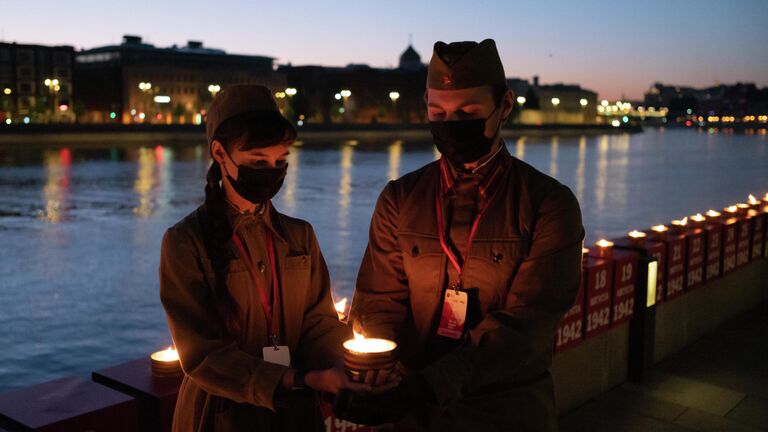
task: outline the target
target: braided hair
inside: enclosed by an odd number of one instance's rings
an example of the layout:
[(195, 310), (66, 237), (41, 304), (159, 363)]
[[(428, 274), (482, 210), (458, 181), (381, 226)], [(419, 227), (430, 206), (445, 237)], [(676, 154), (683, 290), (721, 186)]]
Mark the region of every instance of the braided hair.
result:
[[(214, 159), (206, 175), (205, 198), (205, 216), (201, 222), (204, 242), (208, 256), (211, 261), (215, 277), (212, 289), (216, 311), (224, 325), (228, 335), (237, 340), (243, 332), (243, 312), (227, 287), (226, 278), (229, 264), (235, 257), (232, 247), (233, 230), (226, 215), (225, 193), (221, 186), (222, 170), (218, 162)], [(215, 131), (212, 139), (220, 142), (228, 153), (234, 149), (245, 150), (260, 147), (266, 147), (283, 143), (292, 143), (296, 138), (296, 130), (286, 123), (274, 121), (273, 112), (261, 111), (254, 111), (237, 115), (224, 121)]]

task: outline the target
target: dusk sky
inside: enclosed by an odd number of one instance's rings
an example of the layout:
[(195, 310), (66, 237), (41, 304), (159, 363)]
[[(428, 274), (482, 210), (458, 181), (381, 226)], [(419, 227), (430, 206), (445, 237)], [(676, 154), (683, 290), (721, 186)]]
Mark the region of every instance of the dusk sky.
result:
[(361, 63), (384, 67), (395, 66), (412, 33), (414, 47), (427, 63), (434, 41), (481, 40), (488, 37), (496, 39), (508, 78), (539, 75), (542, 83), (576, 83), (599, 93), (600, 98), (640, 98), (653, 82), (682, 85), (703, 86), (741, 81), (768, 87), (768, 0), (624, 1), (402, 1), (252, 1), (206, 2), (190, 0), (142, 1), (66, 1), (39, 0), (28, 2), (0, 0), (0, 40), (7, 42), (72, 45), (77, 49), (119, 43), (123, 34), (135, 34), (160, 47), (184, 43), (190, 39), (234, 53), (276, 56), (278, 63), (338, 65)]

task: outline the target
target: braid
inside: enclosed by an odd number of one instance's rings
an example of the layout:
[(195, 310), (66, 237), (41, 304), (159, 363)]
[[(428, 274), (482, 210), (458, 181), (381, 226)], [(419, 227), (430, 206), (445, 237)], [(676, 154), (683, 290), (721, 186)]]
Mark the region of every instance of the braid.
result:
[(243, 326), (241, 309), (232, 296), (226, 284), (226, 276), (229, 263), (234, 257), (229, 246), (232, 234), (232, 229), (226, 216), (224, 195), (219, 183), (222, 177), (220, 165), (214, 160), (206, 176), (205, 199), (205, 204), (207, 215), (203, 229), (206, 247), (215, 275), (215, 284), (213, 291), (217, 311), (222, 320), (229, 335), (236, 339), (240, 336)]

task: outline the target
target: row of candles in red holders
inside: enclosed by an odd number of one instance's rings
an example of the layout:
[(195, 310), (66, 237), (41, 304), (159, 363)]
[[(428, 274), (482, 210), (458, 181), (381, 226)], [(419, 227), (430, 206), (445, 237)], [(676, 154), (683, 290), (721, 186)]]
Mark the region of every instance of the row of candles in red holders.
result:
[[(672, 300), (699, 287), (706, 282), (726, 275), (754, 260), (768, 256), (765, 233), (768, 228), (768, 192), (760, 201), (750, 194), (748, 202), (730, 206), (719, 212), (714, 210), (672, 221), (670, 225), (657, 225), (646, 231), (633, 230), (624, 237), (610, 241), (605, 239), (598, 240), (592, 248), (583, 248), (582, 280), (575, 304), (565, 315), (557, 331), (554, 352), (561, 352), (578, 345), (581, 341), (602, 333), (612, 327), (630, 320), (637, 307), (646, 307)], [(636, 305), (635, 291), (638, 283), (645, 283), (647, 288), (646, 305)], [(643, 270), (639, 265), (648, 265)], [(645, 276), (640, 280), (638, 274)]]

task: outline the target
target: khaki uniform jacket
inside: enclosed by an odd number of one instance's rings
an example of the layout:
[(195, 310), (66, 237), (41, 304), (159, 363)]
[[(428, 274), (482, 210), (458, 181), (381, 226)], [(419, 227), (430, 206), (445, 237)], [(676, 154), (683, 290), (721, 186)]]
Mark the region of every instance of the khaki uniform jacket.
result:
[(496, 162), (507, 166), (497, 192), (480, 222), (464, 272), (464, 287), (479, 287), (480, 321), (466, 336), (461, 345), (435, 360), (426, 347), (434, 336), (449, 272), (455, 274), (439, 242), (436, 220), (436, 195), (441, 171), (438, 161), (388, 183), (379, 198), (371, 221), (369, 243), (360, 268), (351, 314), (351, 320), (362, 320), (366, 334), (394, 339), (401, 345), (402, 361), (406, 367), (422, 373), (436, 395), (437, 406), (433, 408), (430, 430), (517, 430), (556, 430), (556, 416), (552, 379), (549, 373), (556, 329), (562, 316), (572, 305), (579, 286), (581, 267), (581, 251), (584, 234), (579, 205), (571, 191), (552, 178), (510, 155), (503, 145)]
[[(215, 278), (203, 241), (201, 223), (207, 215), (204, 205), (167, 230), (163, 239), (160, 264), (160, 294), (174, 343), (179, 353), (184, 375), (175, 411), (173, 431), (244, 430), (315, 430), (323, 426), (316, 395), (311, 392), (277, 390), (286, 367), (262, 361), (262, 349), (269, 338), (259, 293), (241, 256), (230, 262), (226, 278), (229, 290), (245, 315), (242, 343), (227, 338), (222, 322), (216, 312), (211, 291)], [(280, 214), (270, 206), (262, 215), (241, 216), (247, 221), (234, 220), (233, 225), (242, 238), (253, 261), (270, 262), (261, 252), (266, 250), (263, 241), (264, 225), (271, 231), (274, 241), (281, 306), (275, 317), (281, 321), (281, 344), (291, 347), (292, 367), (305, 370), (325, 369), (332, 366), (342, 356), (342, 343), (351, 337), (351, 330), (338, 320), (331, 296), (328, 271), (311, 226), (306, 222)]]

